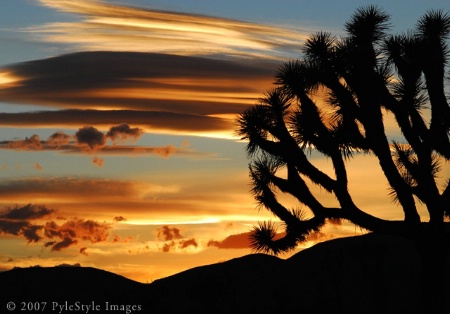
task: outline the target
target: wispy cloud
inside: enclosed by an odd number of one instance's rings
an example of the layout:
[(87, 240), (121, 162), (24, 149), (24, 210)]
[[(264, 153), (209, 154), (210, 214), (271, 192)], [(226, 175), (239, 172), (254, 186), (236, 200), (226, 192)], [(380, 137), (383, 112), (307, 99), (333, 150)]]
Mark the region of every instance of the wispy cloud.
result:
[[(135, 201), (139, 197), (143, 197), (152, 191), (158, 194), (171, 193), (177, 190), (174, 187), (168, 186), (145, 183), (118, 180), (98, 179), (89, 179), (65, 177), (59, 178), (32, 178), (16, 180), (3, 180), (0, 184), (0, 195), (4, 200), (7, 198), (14, 200), (47, 198), (48, 201), (52, 200), (56, 203), (62, 203), (66, 200), (72, 203), (85, 204), (80, 207), (86, 207), (94, 199), (100, 202), (115, 202), (124, 199), (131, 199)], [(89, 213), (89, 207), (84, 211), (80, 209), (77, 213), (84, 214)]]
[(77, 14), (81, 17), (80, 21), (52, 23), (34, 27), (30, 30), (42, 36), (44, 41), (72, 44), (80, 50), (115, 51), (149, 51), (163, 53), (187, 55), (218, 55), (261, 56), (275, 58), (283, 58), (298, 53), (298, 42), (304, 39), (304, 35), (299, 32), (279, 27), (244, 22), (228, 19), (200, 15), (161, 11), (118, 5), (95, 0), (39, 0), (41, 4), (60, 11)]

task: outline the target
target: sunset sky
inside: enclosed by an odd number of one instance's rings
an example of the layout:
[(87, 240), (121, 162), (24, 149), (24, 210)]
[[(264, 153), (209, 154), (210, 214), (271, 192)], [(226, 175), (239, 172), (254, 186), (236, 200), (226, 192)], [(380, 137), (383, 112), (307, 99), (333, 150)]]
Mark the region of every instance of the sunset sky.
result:
[[(248, 163), (244, 144), (235, 135), (237, 113), (254, 104), (272, 84), (275, 71), (283, 61), (301, 57), (301, 43), (311, 34), (323, 29), (342, 36), (343, 25), (358, 7), (375, 3), (391, 15), (392, 33), (404, 32), (413, 27), (420, 16), (431, 8), (450, 11), (449, 0), (415, 1), (303, 1), (285, 0), (277, 1), (157, 0), (1, 0), (0, 9), (0, 270), (38, 265), (80, 264), (105, 269), (138, 281), (147, 282), (193, 267), (217, 262), (251, 253), (247, 238), (248, 232), (258, 221), (274, 219), (268, 212), (258, 211), (249, 192)], [(402, 218), (401, 209), (393, 204), (388, 195), (388, 187), (373, 157), (357, 157), (349, 165), (350, 189), (359, 207), (369, 212), (388, 219)], [(330, 225), (317, 238), (321, 240), (339, 236), (362, 234), (354, 225)], [(327, 170), (332, 162), (318, 157), (313, 163)], [(324, 193), (319, 196), (333, 203), (331, 196)]]

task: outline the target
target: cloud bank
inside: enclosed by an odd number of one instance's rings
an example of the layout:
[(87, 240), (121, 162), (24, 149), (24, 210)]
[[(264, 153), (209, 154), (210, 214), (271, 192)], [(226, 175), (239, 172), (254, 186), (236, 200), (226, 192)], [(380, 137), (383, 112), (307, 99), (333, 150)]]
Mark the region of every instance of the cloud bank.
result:
[(0, 102), (23, 104), (32, 104), (59, 109), (58, 111), (47, 111), (0, 114), (0, 125), (9, 126), (40, 126), (85, 125), (88, 121), (93, 125), (120, 123), (124, 122), (145, 127), (148, 132), (172, 132), (197, 133), (232, 132), (235, 116), (257, 101), (263, 91), (272, 85), (273, 74), (278, 66), (276, 62), (257, 60), (220, 60), (196, 57), (127, 52), (83, 52), (68, 55), (16, 64), (0, 70), (17, 78), (15, 84), (0, 84)]

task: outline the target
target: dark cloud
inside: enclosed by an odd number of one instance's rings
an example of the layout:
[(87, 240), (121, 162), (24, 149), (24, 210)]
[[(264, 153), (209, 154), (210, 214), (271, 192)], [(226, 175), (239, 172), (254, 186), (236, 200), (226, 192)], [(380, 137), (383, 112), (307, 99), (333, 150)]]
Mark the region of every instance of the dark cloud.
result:
[(11, 234), (11, 235), (22, 236), (29, 242), (38, 242), (43, 238), (38, 233), (43, 227), (43, 226), (31, 223), (34, 220), (45, 218), (53, 214), (54, 210), (41, 206), (30, 204), (18, 208), (18, 206), (4, 210), (0, 216), (0, 233)]
[(82, 247), (81, 249), (80, 247), (79, 253), (84, 255), (88, 256), (88, 255), (87, 251), (86, 253), (87, 247)]
[(45, 243), (44, 242), (44, 247), (50, 247), (55, 245), (56, 243), (56, 241), (49, 241)]
[(207, 245), (212, 246), (223, 249), (246, 249), (251, 247), (250, 244), (249, 235), (250, 237), (250, 232), (246, 232), (248, 233), (244, 233), (233, 235), (231, 235), (227, 237), (223, 240), (222, 241), (218, 241), (210, 240)]
[(24, 228), (22, 232), (24, 237), (29, 241), (27, 242), (39, 242), (42, 238), (38, 233), (42, 228), (43, 230), (43, 226), (37, 225), (31, 225), (25, 228)]
[(117, 222), (126, 221), (127, 219), (122, 216), (117, 216), (115, 217), (114, 217), (113, 221)]
[(51, 147), (61, 148), (59, 147), (61, 147), (69, 144), (72, 138), (72, 137), (60, 131), (53, 134), (47, 139), (46, 144)]
[(30, 226), (30, 223), (26, 221), (19, 221), (0, 219), (0, 232), (8, 234), (16, 235), (20, 235), (23, 234), (24, 230)]
[(180, 229), (179, 229), (175, 227), (171, 227), (166, 225), (162, 227), (157, 229), (157, 235), (158, 239), (165, 241), (170, 241), (174, 239), (179, 239), (183, 238), (183, 237), (180, 232)]
[(51, 251), (61, 251), (61, 250), (69, 247), (78, 243), (78, 241), (69, 237), (66, 237), (61, 240), (62, 241), (57, 242), (52, 246)]
[(90, 126), (87, 126), (80, 128), (75, 134), (78, 144), (82, 145), (86, 145), (91, 149), (96, 149), (105, 145), (106, 141), (106, 136), (100, 131), (94, 127)]
[(0, 219), (19, 220), (28, 220), (39, 219), (50, 215), (56, 212), (52, 209), (49, 209), (44, 206), (35, 205), (31, 204), (26, 205), (22, 207), (15, 206), (17, 207), (10, 208), (5, 211), (0, 215)]
[(106, 137), (110, 138), (113, 142), (117, 141), (122, 142), (130, 138), (136, 140), (143, 134), (143, 130), (139, 128), (131, 128), (128, 124), (124, 123), (121, 124), (116, 126), (111, 127), (108, 132), (107, 131)]

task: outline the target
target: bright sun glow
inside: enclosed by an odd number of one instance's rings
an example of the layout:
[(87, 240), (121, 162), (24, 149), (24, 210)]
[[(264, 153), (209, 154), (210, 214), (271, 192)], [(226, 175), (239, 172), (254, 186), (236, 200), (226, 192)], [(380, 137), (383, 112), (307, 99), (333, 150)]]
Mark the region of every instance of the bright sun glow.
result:
[(20, 80), (18, 77), (14, 76), (9, 72), (0, 72), (0, 87), (5, 85), (9, 87), (13, 86), (14, 84)]
[(167, 220), (163, 221), (155, 220), (129, 220), (121, 222), (122, 224), (137, 225), (185, 225), (206, 224), (211, 224), (218, 223), (221, 221), (217, 218), (203, 218), (205, 219), (191, 220)]

